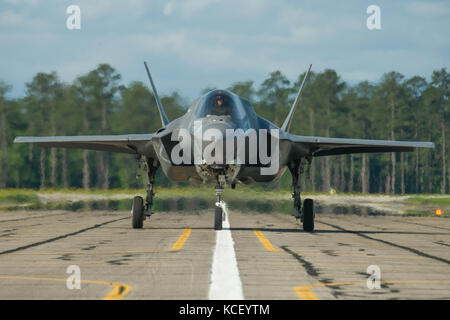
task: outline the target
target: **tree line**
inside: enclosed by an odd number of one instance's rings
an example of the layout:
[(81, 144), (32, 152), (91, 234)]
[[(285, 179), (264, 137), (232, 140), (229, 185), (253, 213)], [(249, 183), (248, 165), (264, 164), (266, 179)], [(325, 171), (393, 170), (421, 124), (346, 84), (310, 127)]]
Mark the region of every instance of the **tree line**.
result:
[[(302, 182), (303, 190), (375, 193), (450, 193), (450, 163), (447, 118), (449, 112), (450, 74), (443, 68), (432, 72), (431, 81), (419, 76), (407, 78), (395, 71), (384, 74), (378, 83), (363, 81), (355, 85), (349, 85), (333, 70), (327, 69), (322, 72), (311, 72), (290, 129), (293, 134), (332, 137), (374, 139), (432, 141), (437, 148), (418, 150), (408, 153), (357, 154), (315, 158)], [(79, 135), (149, 133), (161, 128), (160, 119), (153, 94), (145, 84), (135, 81), (124, 86), (119, 72), (108, 64), (100, 64), (93, 70), (76, 78), (72, 83), (62, 83), (56, 72), (36, 74), (26, 85), (25, 97), (12, 99), (6, 98), (11, 86), (0, 80), (0, 188), (129, 188), (142, 187), (142, 181), (136, 179), (137, 168), (132, 155), (82, 150), (38, 148), (32, 144), (12, 144), (15, 136)], [(293, 83), (279, 71), (274, 71), (258, 86), (252, 81), (234, 82), (228, 89), (250, 101), (258, 114), (281, 127), (305, 74), (301, 73)], [(161, 98), (168, 117), (171, 121), (185, 113), (190, 102), (175, 91)], [(279, 182), (266, 186), (270, 188), (289, 188), (291, 180), (287, 172)], [(166, 186), (174, 185), (159, 172), (156, 183)]]

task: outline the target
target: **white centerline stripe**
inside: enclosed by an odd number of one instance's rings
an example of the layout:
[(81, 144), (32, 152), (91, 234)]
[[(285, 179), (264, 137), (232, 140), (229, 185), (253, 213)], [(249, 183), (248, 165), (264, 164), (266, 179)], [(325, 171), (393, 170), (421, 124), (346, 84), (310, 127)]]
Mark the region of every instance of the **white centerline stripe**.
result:
[(225, 218), (223, 222), (223, 230), (216, 231), (216, 244), (213, 257), (211, 276), (211, 281), (209, 295), (210, 300), (244, 300), (241, 281), (239, 276), (239, 272), (235, 255), (234, 246), (228, 218), (228, 214), (225, 208), (224, 213)]

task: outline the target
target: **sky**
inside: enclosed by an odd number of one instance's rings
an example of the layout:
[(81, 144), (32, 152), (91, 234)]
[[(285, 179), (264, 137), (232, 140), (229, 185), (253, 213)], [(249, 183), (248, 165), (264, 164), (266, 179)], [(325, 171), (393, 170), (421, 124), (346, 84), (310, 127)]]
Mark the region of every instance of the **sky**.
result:
[[(434, 1), (402, 0), (392, 1), (370, 0), (313, 0), (309, 1), (289, 0), (126, 0), (85, 0), (81, 1), (49, 0), (0, 0), (0, 79), (13, 86), (8, 97), (23, 97), (26, 93), (26, 83), (31, 81), (35, 73), (56, 71), (62, 81), (70, 83), (78, 76), (87, 73), (101, 63), (108, 63), (120, 73), (124, 84), (136, 81), (148, 82), (142, 61), (147, 61), (160, 95), (169, 94), (175, 90), (188, 100), (193, 100), (207, 87), (225, 88), (237, 81), (253, 80), (257, 88), (272, 71), (279, 70), (292, 82), (312, 64), (315, 73), (330, 68), (336, 70), (343, 80), (352, 85), (364, 80), (378, 82), (384, 73), (394, 70), (408, 77), (419, 75), (429, 79), (433, 70), (444, 68), (450, 69), (450, 1)], [(65, 24), (70, 15), (66, 11), (71, 4), (80, 7), (80, 29), (69, 30)], [(373, 14), (365, 12), (371, 4), (380, 7), (380, 29), (368, 30), (367, 20)]]

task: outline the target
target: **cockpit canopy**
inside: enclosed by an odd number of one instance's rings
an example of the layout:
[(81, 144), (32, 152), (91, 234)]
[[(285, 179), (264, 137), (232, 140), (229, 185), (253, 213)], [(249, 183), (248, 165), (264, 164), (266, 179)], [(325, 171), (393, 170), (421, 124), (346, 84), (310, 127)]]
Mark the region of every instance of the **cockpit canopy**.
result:
[(246, 114), (245, 110), (243, 106), (240, 98), (234, 94), (228, 91), (224, 90), (213, 90), (201, 98), (198, 106), (196, 112), (196, 117), (201, 118), (211, 116), (228, 116), (235, 120), (240, 120), (244, 118)]

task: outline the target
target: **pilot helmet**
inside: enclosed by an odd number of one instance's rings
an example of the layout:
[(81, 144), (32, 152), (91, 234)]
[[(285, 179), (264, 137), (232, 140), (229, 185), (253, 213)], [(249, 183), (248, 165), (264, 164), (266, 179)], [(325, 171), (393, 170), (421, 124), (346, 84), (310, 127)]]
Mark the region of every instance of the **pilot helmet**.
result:
[(221, 107), (223, 106), (224, 102), (222, 97), (221, 96), (217, 96), (215, 100), (215, 102), (216, 106)]

